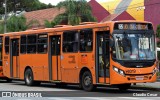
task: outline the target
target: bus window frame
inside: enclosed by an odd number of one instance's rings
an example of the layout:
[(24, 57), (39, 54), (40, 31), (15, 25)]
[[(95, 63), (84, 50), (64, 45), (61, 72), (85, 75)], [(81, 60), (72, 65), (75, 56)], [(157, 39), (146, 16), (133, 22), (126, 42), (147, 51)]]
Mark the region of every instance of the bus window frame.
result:
[[(27, 36), (25, 35), (21, 35), (20, 38), (20, 54), (26, 54), (27, 52)], [(24, 51), (26, 52), (21, 52), (21, 47), (22, 45), (25, 46), (25, 50)], [(25, 37), (25, 43), (22, 44), (22, 37)]]
[[(63, 39), (62, 39), (62, 51), (63, 53), (78, 53), (79, 52), (79, 31), (78, 30), (69, 30), (69, 31), (64, 31), (62, 36)], [(64, 52), (64, 44), (70, 43), (68, 42), (77, 43), (77, 49), (75, 51), (74, 50), (72, 52), (68, 52), (68, 51), (67, 52)], [(74, 37), (74, 41), (68, 41), (66, 42), (66, 40), (64, 41), (64, 34), (68, 33), (67, 34), (69, 33), (70, 34), (69, 32), (75, 32), (71, 34), (75, 34), (75, 35), (78, 34), (78, 39), (76, 41)], [(65, 32), (67, 32), (65, 33)], [(73, 47), (74, 48), (74, 47)]]
[[(30, 34), (26, 36), (27, 38), (27, 44), (26, 42), (27, 47), (27, 51), (26, 49), (27, 54), (36, 54), (37, 52), (37, 34)], [(31, 45), (35, 45), (35, 50), (36, 48), (35, 52), (28, 52), (28, 48), (30, 48), (28, 46)], [(28, 37), (30, 37), (31, 36), (35, 36), (36, 40), (35, 39), (35, 43), (29, 43), (28, 40), (29, 40)]]
[[(36, 50), (37, 54), (47, 54), (48, 53), (48, 34), (46, 33), (42, 33), (44, 34), (38, 34), (37, 39), (36, 45), (37, 49), (36, 48), (37, 52)], [(38, 46), (40, 45), (46, 45), (47, 47), (44, 49), (43, 47), (44, 51), (46, 48), (46, 51), (44, 52), (39, 52), (39, 47)], [(39, 43), (38, 39), (39, 40), (45, 40), (47, 42), (45, 43)], [(43, 36), (43, 39), (38, 37), (41, 35), (47, 35), (47, 37), (44, 38)]]
[[(93, 51), (94, 45), (93, 46), (94, 40), (94, 36), (93, 32), (94, 32), (92, 28), (85, 28), (85, 29), (81, 29), (79, 33), (79, 49), (80, 53), (91, 53)], [(84, 31), (88, 30), (86, 31), (91, 31), (92, 33), (92, 39), (91, 43), (93, 44), (91, 44), (92, 46), (92, 47), (90, 51), (81, 51), (80, 48), (80, 38), (81, 32), (83, 30)]]
[[(5, 37), (5, 43), (4, 43), (4, 47), (5, 47), (4, 49), (5, 49), (5, 54), (8, 55), (10, 51), (9, 48), (11, 48), (9, 47), (10, 43), (9, 43), (10, 42), (10, 37), (8, 36)], [(6, 47), (8, 47), (8, 52), (6, 51)], [(8, 39), (6, 43), (6, 39)], [(7, 43), (7, 44), (6, 44)]]

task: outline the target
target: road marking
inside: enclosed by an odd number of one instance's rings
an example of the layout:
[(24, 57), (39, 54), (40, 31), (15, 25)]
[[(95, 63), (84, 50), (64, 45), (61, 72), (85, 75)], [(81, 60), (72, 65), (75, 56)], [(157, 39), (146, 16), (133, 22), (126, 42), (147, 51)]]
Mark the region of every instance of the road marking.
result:
[[(129, 99), (138, 100), (140, 98), (130, 97), (119, 97), (117, 98)], [(146, 97), (141, 97), (141, 99), (139, 100), (153, 100), (151, 99), (143, 99)]]
[(85, 99), (89, 100), (87, 99), (98, 100), (110, 100), (112, 99), (108, 99), (103, 97), (80, 97), (80, 98)]
[(73, 100), (71, 99), (63, 98), (59, 97), (61, 98), (56, 97), (52, 97), (47, 99), (58, 100)]
[(144, 92), (149, 90), (137, 89), (129, 89), (129, 91), (134, 91), (141, 92), (145, 91)]

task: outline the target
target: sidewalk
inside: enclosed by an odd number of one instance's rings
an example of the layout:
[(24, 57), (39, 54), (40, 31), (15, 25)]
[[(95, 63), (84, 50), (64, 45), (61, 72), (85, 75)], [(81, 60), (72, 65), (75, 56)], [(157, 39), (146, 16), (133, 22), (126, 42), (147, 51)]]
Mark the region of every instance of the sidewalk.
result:
[(137, 83), (136, 85), (132, 85), (133, 88), (140, 88), (145, 89), (156, 90), (160, 90), (160, 79), (158, 80), (156, 81), (158, 82), (150, 83)]

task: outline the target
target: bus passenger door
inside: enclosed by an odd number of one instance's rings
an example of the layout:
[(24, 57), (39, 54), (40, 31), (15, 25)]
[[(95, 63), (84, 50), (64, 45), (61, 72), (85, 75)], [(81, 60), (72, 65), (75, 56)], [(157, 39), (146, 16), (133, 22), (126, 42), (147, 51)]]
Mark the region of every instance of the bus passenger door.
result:
[(50, 43), (49, 41), (50, 45), (50, 54), (48, 55), (52, 55), (50, 57), (50, 69), (49, 70), (50, 80), (56, 81), (61, 80), (60, 73), (60, 52), (61, 40), (61, 36), (59, 35), (54, 36), (50, 37)]
[(16, 78), (20, 77), (19, 76), (19, 39), (12, 39), (11, 42), (11, 77)]
[(109, 67), (110, 63), (108, 62), (110, 62), (109, 57), (109, 50), (110, 52), (109, 47), (109, 32), (107, 31), (103, 31), (101, 32), (97, 32), (96, 41), (96, 74), (97, 72), (96, 81), (99, 83), (109, 83), (109, 78), (110, 74), (109, 71)]

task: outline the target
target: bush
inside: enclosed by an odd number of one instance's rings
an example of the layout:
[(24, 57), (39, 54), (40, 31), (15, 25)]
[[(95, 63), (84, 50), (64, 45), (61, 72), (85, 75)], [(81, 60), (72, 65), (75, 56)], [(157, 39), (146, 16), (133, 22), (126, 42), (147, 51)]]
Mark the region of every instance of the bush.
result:
[[(160, 39), (160, 23), (157, 27), (156, 33), (156, 37)], [(160, 52), (157, 53), (158, 61), (160, 58)], [(160, 47), (160, 42), (157, 42), (157, 47)]]

